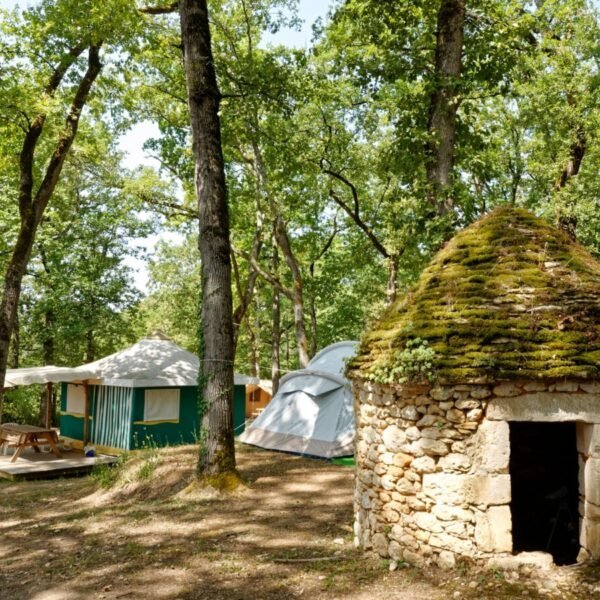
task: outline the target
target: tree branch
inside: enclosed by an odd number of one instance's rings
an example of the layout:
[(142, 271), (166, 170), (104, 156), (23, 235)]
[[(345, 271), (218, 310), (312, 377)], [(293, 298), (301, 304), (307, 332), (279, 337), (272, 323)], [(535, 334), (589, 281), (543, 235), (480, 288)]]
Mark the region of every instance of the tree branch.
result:
[(274, 287), (276, 288), (288, 298), (293, 300), (293, 291), (284, 286), (278, 278), (271, 273), (262, 268), (256, 259), (252, 255), (237, 248), (232, 243), (232, 251), (246, 260), (259, 275)]
[(41, 184), (35, 196), (34, 203), (38, 219), (40, 218), (53, 192), (61, 172), (66, 157), (76, 135), (82, 110), (86, 103), (92, 86), (103, 67), (99, 55), (101, 44), (90, 46), (88, 50), (88, 67), (78, 86), (66, 120), (65, 128), (58, 141), (51, 157)]
[(353, 199), (354, 209), (351, 213), (352, 217), (360, 220), (360, 212), (359, 199), (358, 192), (355, 186), (344, 176), (339, 173), (333, 171), (322, 167), (323, 172), (338, 180), (346, 185), (350, 189)]
[[(25, 218), (26, 214), (31, 208), (34, 182), (33, 169), (35, 150), (47, 116), (47, 112), (41, 112), (30, 122), (25, 137), (20, 155), (20, 172), (19, 205), (21, 219)], [(85, 49), (85, 45), (76, 45), (67, 52), (55, 68), (44, 89), (44, 98), (52, 98), (68, 70)]]
[(338, 232), (337, 221), (337, 213), (334, 218), (333, 225), (333, 230), (323, 247), (316, 257), (313, 260), (310, 264), (309, 270), (311, 277), (314, 277), (314, 269), (316, 262), (322, 258), (331, 246)]
[[(369, 239), (377, 251), (385, 258), (390, 258), (390, 254), (385, 247), (377, 238), (373, 231), (362, 219), (358, 211), (351, 208), (332, 187), (329, 191), (329, 195), (346, 213), (365, 234)], [(324, 172), (345, 183), (351, 188), (355, 208), (358, 208), (358, 193), (355, 186), (343, 176), (328, 169), (323, 169)]]
[[(154, 197), (141, 191), (137, 191), (133, 194), (138, 197), (141, 201), (160, 211), (163, 209), (170, 209), (180, 216), (183, 216), (192, 220), (198, 220), (199, 216), (197, 210), (190, 209), (176, 202), (163, 199), (158, 200)], [(163, 212), (167, 216), (173, 216), (164, 212)]]
[(142, 13), (152, 15), (160, 15), (174, 13), (178, 11), (179, 7), (179, 1), (174, 1), (170, 5), (162, 6), (148, 6), (142, 7), (138, 10)]

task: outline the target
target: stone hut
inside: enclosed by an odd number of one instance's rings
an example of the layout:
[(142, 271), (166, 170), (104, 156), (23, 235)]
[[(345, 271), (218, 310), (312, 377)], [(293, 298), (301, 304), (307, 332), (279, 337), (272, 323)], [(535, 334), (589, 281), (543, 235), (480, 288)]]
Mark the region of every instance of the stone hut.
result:
[(436, 255), (411, 292), (396, 302), (365, 336), (348, 372), (353, 381), (357, 422), (355, 505), (355, 543), (386, 557), (419, 565), (432, 564), (451, 568), (460, 556), (506, 568), (523, 563), (568, 564), (591, 557), (600, 559), (600, 262), (558, 230), (524, 210), (501, 207), (459, 233)]

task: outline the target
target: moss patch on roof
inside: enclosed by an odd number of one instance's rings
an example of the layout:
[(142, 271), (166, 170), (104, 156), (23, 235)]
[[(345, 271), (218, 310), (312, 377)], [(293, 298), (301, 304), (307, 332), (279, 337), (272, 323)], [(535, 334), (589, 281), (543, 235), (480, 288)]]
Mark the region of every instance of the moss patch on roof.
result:
[(431, 378), (441, 382), (476, 382), (515, 379), (563, 378), (600, 379), (600, 264), (588, 251), (557, 229), (525, 210), (505, 207), (496, 210), (460, 232), (438, 253), (422, 274), (413, 290), (398, 300), (363, 338), (358, 354), (349, 367), (349, 376), (389, 383)]

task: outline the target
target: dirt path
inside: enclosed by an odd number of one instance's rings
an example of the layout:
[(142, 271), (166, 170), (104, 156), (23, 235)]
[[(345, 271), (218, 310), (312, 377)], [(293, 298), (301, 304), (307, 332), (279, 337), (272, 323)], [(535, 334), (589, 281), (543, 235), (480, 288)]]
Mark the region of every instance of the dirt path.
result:
[[(0, 600), (159, 599), (257, 600), (314, 598), (416, 600), (420, 599), (541, 597), (522, 580), (507, 582), (501, 574), (459, 570), (450, 573), (406, 568), (390, 572), (388, 562), (364, 557), (352, 547), (352, 469), (283, 454), (239, 447), (238, 458), (240, 470), (252, 487), (236, 498), (181, 498), (175, 494), (193, 474), (195, 449), (188, 447), (152, 454), (140, 460), (125, 477), (130, 483), (102, 492), (93, 478), (0, 484)], [(595, 588), (583, 585), (571, 598), (592, 598)], [(333, 556), (337, 560), (308, 562), (277, 562), (282, 560)], [(550, 591), (543, 597), (563, 597)]]

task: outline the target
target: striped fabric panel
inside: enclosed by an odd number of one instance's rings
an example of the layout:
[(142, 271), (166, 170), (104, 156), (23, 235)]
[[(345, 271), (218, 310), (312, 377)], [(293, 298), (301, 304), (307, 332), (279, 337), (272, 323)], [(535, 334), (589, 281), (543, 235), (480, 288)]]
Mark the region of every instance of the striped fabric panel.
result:
[(125, 387), (99, 386), (96, 398), (96, 408), (92, 431), (92, 441), (96, 444), (115, 448), (130, 449), (130, 443), (133, 389)]

